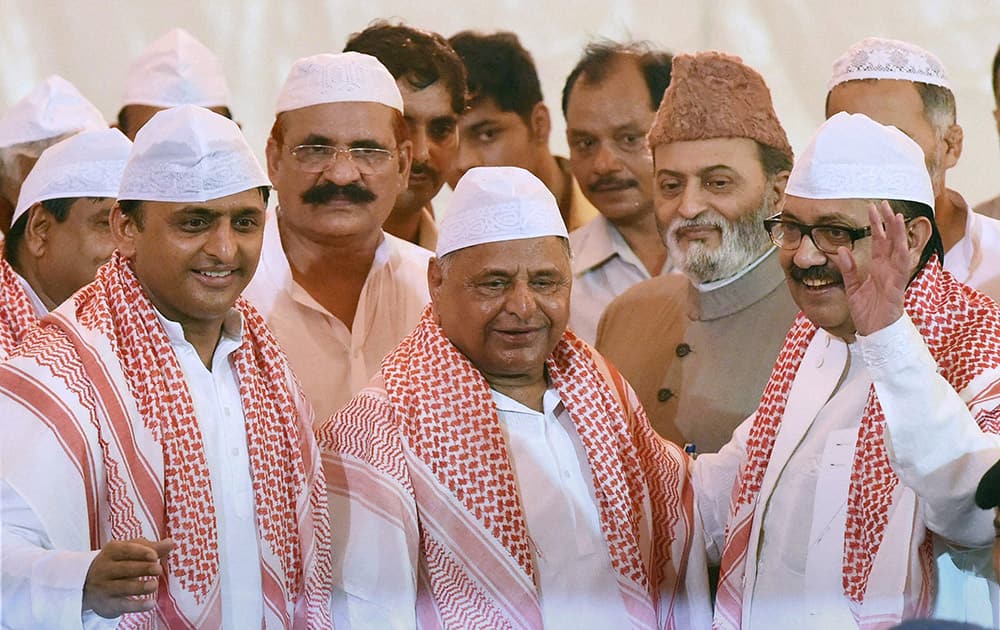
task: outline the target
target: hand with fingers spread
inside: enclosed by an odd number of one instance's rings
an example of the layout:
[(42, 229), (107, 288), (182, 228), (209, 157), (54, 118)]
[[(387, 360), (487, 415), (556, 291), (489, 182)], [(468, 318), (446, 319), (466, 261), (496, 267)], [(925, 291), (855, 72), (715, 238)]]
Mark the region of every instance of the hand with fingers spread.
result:
[(831, 257), (841, 273), (850, 313), (857, 333), (861, 335), (867, 335), (887, 327), (902, 316), (905, 290), (913, 272), (913, 261), (910, 255), (905, 221), (903, 216), (894, 212), (886, 200), (877, 205), (869, 204), (869, 217), (871, 224), (871, 259), (866, 277), (860, 274), (852, 252), (843, 246)]
[(155, 608), (158, 578), (164, 572), (161, 562), (174, 547), (173, 539), (165, 539), (155, 542), (144, 539), (134, 539), (127, 541), (112, 541), (104, 546), (91, 564), (85, 580), (83, 595), (83, 610), (92, 610), (103, 618), (115, 618), (125, 613), (146, 611)]

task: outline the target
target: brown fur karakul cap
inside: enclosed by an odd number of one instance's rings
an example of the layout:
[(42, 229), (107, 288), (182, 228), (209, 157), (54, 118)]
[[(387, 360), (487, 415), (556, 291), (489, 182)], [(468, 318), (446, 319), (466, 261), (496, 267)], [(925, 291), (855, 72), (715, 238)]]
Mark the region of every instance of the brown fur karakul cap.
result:
[(647, 138), (651, 147), (666, 143), (732, 137), (750, 138), (782, 152), (792, 159), (793, 153), (786, 134), (775, 113), (769, 90), (760, 74), (742, 62), (740, 58), (713, 51), (689, 55), (676, 55), (673, 60), (671, 81), (664, 95)]

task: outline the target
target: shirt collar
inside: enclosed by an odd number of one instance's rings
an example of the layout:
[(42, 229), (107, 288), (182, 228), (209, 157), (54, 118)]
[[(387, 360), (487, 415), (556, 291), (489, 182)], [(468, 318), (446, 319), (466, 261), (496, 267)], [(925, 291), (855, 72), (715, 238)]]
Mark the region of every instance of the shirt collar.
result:
[(498, 411), (507, 413), (528, 414), (536, 416), (541, 415), (554, 415), (558, 413), (563, 403), (559, 394), (558, 390), (550, 386), (543, 395), (543, 410), (541, 413), (526, 406), (512, 398), (503, 394), (496, 390), (491, 388), (490, 391)]
[(573, 252), (573, 271), (575, 276), (579, 276), (606, 263), (610, 259), (617, 256), (629, 263), (645, 271), (645, 267), (640, 263), (635, 255), (615, 226), (601, 214), (576, 231), (577, 239), (576, 248)]
[(21, 284), (38, 318), (43, 318), (49, 312), (44, 303), (27, 280), (25, 278), (15, 271), (15, 274), (18, 280)]
[[(239, 348), (243, 341), (243, 320), (242, 315), (236, 308), (231, 308), (223, 321), (222, 334), (214, 353), (213, 358), (221, 352), (223, 356), (227, 356)], [(185, 337), (182, 325), (178, 322), (168, 319), (154, 306), (154, 311), (167, 336), (171, 346), (176, 347), (192, 346)]]
[(769, 251), (730, 281), (708, 290), (702, 290), (694, 284), (690, 285), (689, 319), (707, 321), (729, 316), (754, 304), (771, 293), (785, 281), (785, 276), (779, 262), (778, 249), (772, 247)]
[[(302, 287), (294, 281), (288, 261), (281, 243), (280, 233), (277, 219), (280, 212), (280, 206), (276, 211), (274, 216), (269, 217), (265, 226), (264, 243), (261, 259), (261, 263), (267, 265), (268, 269), (278, 273), (281, 279), (281, 285), (292, 300), (311, 309), (332, 317), (330, 313), (321, 305)], [(398, 252), (389, 241), (397, 238), (381, 230), (381, 240), (376, 249), (366, 285), (375, 272), (393, 261), (399, 256)]]

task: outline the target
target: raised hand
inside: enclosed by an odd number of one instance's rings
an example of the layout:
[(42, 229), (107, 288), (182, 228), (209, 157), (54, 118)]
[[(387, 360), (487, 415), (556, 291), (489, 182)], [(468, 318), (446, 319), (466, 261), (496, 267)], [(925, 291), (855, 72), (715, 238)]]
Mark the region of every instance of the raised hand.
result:
[(867, 335), (886, 327), (902, 316), (905, 290), (913, 271), (904, 218), (892, 210), (887, 201), (883, 201), (877, 206), (870, 203), (869, 216), (872, 230), (871, 259), (866, 273), (860, 273), (852, 252), (845, 247), (841, 247), (831, 258), (842, 274), (849, 310), (858, 334)]
[(146, 611), (155, 608), (158, 578), (163, 572), (161, 561), (174, 547), (173, 539), (165, 539), (155, 542), (144, 539), (134, 539), (127, 541), (112, 541), (104, 546), (91, 564), (85, 580), (83, 595), (83, 610), (92, 610), (103, 618), (115, 618), (125, 613)]

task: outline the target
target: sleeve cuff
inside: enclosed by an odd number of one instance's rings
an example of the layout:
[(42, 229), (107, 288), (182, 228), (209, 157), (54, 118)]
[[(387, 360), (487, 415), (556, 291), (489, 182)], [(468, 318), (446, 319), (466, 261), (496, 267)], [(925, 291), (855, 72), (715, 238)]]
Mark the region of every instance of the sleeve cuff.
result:
[(874, 380), (882, 380), (901, 369), (919, 364), (930, 364), (936, 371), (936, 364), (931, 356), (921, 335), (909, 317), (905, 314), (888, 326), (867, 336), (857, 335), (857, 342), (864, 362)]

